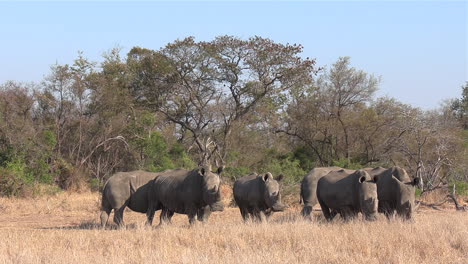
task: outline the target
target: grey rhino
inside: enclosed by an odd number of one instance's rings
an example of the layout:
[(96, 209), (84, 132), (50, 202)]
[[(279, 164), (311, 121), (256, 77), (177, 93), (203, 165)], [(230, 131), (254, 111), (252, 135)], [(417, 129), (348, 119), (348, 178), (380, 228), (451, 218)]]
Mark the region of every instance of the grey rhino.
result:
[(379, 212), (384, 213), (388, 218), (392, 217), (395, 211), (398, 213), (396, 214), (404, 219), (411, 219), (415, 206), (415, 186), (419, 184), (420, 180), (419, 178), (415, 178), (412, 180), (404, 169), (396, 166), (391, 168), (387, 169), (381, 167), (365, 169), (370, 175), (378, 177), (377, 187), (379, 204), (378, 207)]
[(247, 221), (251, 216), (253, 220), (263, 221), (262, 222), (266, 221), (266, 217), (275, 212), (286, 210), (287, 206), (282, 203), (281, 198), (279, 181), (280, 183), (284, 176), (280, 174), (277, 178), (273, 178), (272, 174), (269, 172), (260, 176), (255, 173), (242, 177), (235, 181), (233, 191), (234, 198), (239, 208), (244, 221)]
[(318, 167), (313, 169), (305, 176), (301, 182), (300, 200), (304, 203), (303, 208), (301, 212), (302, 216), (306, 217), (310, 217), (310, 215), (313, 209), (313, 206), (317, 204), (318, 202), (316, 193), (317, 189), (317, 184), (320, 179), (321, 178), (329, 173), (329, 172), (343, 170), (339, 167)]
[(152, 181), (152, 185), (149, 194), (149, 208), (147, 214), (148, 222), (151, 222), (154, 216), (154, 212), (159, 209), (163, 209), (160, 216), (160, 225), (170, 222), (174, 213), (184, 214), (188, 215), (190, 224), (194, 224), (197, 214), (199, 220), (206, 221), (210, 213), (214, 211), (224, 211), (224, 206), (221, 200), (220, 179), (219, 175), (222, 171), (223, 167), (218, 168), (217, 172), (212, 172), (209, 165), (204, 167), (190, 171), (183, 169), (178, 169), (166, 171), (162, 173)]
[(318, 181), (317, 188), (317, 197), (325, 217), (329, 222), (335, 216), (331, 214), (330, 209), (335, 211), (340, 214), (343, 219), (348, 220), (355, 217), (360, 212), (364, 215), (366, 220), (375, 220), (378, 208), (377, 185), (377, 177), (371, 177), (365, 170), (358, 170), (351, 173), (346, 170), (341, 170), (337, 171), (333, 171), (324, 176)]
[(101, 209), (102, 211), (100, 216), (102, 229), (106, 227), (110, 212), (114, 209), (114, 222), (120, 227), (124, 227), (123, 214), (124, 210), (127, 206), (132, 210), (137, 212), (146, 213), (148, 208), (148, 191), (150, 188), (151, 182), (159, 174), (143, 171), (133, 171), (131, 172), (119, 172), (110, 177), (105, 184), (102, 194), (102, 198)]

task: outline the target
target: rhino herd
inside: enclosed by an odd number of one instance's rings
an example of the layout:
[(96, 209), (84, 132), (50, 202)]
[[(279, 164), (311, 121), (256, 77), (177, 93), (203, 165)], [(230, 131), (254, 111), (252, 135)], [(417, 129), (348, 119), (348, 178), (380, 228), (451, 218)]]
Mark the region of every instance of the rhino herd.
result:
[[(220, 178), (223, 166), (212, 172), (210, 165), (193, 170), (178, 169), (155, 173), (142, 171), (120, 172), (109, 178), (105, 185), (102, 193), (101, 226), (105, 228), (111, 211), (114, 210), (114, 222), (120, 227), (124, 227), (123, 214), (126, 207), (137, 212), (146, 213), (148, 226), (152, 224), (155, 211), (161, 210), (159, 225), (169, 224), (174, 213), (188, 215), (190, 225), (198, 221), (206, 222), (212, 212), (225, 210), (221, 197)], [(337, 167), (314, 168), (301, 182), (300, 198), (304, 205), (301, 213), (303, 217), (310, 219), (313, 206), (319, 203), (326, 219), (330, 221), (338, 214), (345, 220), (355, 218), (360, 212), (366, 220), (375, 220), (378, 212), (383, 213), (389, 218), (396, 214), (404, 219), (411, 219), (415, 206), (415, 186), (419, 184), (418, 177), (412, 180), (403, 168), (395, 167), (387, 169), (381, 167), (356, 170), (350, 170)], [(233, 196), (244, 221), (250, 220), (265, 222), (273, 212), (284, 211), (288, 206), (281, 201), (280, 186), (284, 175), (274, 176), (270, 172), (262, 174), (253, 173), (236, 180), (233, 187)]]

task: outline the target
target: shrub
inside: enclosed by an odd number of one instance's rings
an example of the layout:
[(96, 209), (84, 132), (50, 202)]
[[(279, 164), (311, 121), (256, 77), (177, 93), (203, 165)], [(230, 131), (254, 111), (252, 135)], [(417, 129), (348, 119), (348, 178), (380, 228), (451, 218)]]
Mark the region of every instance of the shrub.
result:
[(464, 181), (453, 181), (453, 182), (449, 184), (449, 189), (450, 193), (453, 189), (454, 184), (455, 185), (456, 193), (457, 195), (461, 195), (465, 196), (468, 195), (468, 182)]
[(26, 165), (23, 160), (19, 158), (16, 158), (11, 161), (7, 162), (5, 167), (0, 167), (0, 195), (5, 196), (19, 196), (23, 197), (32, 195), (32, 188), (34, 180), (32, 175), (27, 170)]
[(343, 168), (355, 170), (362, 169), (364, 166), (359, 163), (345, 158), (342, 158), (338, 160), (334, 160), (332, 163), (332, 166), (335, 166)]

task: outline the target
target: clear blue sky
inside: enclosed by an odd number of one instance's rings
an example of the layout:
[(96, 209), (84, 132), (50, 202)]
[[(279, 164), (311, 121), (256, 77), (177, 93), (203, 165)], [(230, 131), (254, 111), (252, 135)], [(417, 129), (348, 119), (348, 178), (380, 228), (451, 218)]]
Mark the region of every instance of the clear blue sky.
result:
[(302, 56), (316, 58), (319, 66), (330, 66), (341, 56), (350, 56), (352, 65), (367, 72), (382, 76), (379, 94), (394, 97), (405, 103), (428, 109), (437, 107), (443, 99), (461, 97), (461, 87), (468, 79), (467, 1), (396, 1), (386, 2), (366, 1), (324, 2), (312, 1), (288, 2), (274, 1), (248, 2), (244, 1), (234, 2), (130, 2), (0, 2), (0, 83), (10, 80), (40, 82), (47, 73), (52, 64), (72, 63), (79, 50), (83, 51), (85, 56), (95, 61), (100, 61), (103, 52), (117, 46), (122, 47), (125, 54), (134, 46), (157, 49), (172, 41), (192, 35), (198, 40), (210, 40), (219, 35), (232, 35), (244, 38), (257, 35), (283, 43), (301, 43), (305, 48)]

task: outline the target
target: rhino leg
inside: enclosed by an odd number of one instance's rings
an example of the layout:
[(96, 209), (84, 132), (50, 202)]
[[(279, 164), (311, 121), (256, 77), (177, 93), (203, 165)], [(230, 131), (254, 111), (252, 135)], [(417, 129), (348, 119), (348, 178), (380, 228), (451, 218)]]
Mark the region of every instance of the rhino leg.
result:
[(194, 225), (196, 222), (197, 210), (190, 210), (188, 213), (189, 223), (190, 225)]
[(263, 213), (265, 212), (260, 210), (258, 213), (258, 215), (260, 222), (264, 223), (267, 222), (267, 217), (265, 213)]
[(248, 212), (247, 208), (243, 207), (239, 207), (240, 212), (245, 223), (246, 222), (249, 220), (249, 210)]
[(265, 210), (264, 213), (266, 217), (267, 221), (270, 217), (271, 216), (272, 216), (274, 212), (273, 210), (269, 208), (270, 209)]
[(253, 213), (254, 211), (254, 216), (256, 220), (263, 223), (266, 222), (266, 216), (264, 212), (264, 211), (261, 210), (257, 208), (254, 208)]
[(104, 229), (108, 221), (109, 216), (112, 210), (112, 208), (105, 197), (103, 197), (102, 201), (102, 205), (101, 209), (102, 211), (100, 216), (101, 224), (101, 228)]
[(385, 201), (379, 201), (378, 206), (378, 212), (383, 213), (389, 220), (393, 218), (394, 213), (394, 209), (389, 202)]
[(112, 210), (112, 208), (107, 208), (103, 209), (100, 216), (101, 224), (101, 228), (104, 229), (108, 221), (109, 216)]
[(312, 220), (311, 214), (312, 210), (312, 206), (306, 205), (302, 208), (301, 215), (305, 218), (309, 220)]
[(146, 213), (147, 217), (146, 225), (147, 225), (151, 226), (154, 218), (155, 211), (156, 211), (153, 206), (149, 206), (149, 207)]
[(200, 221), (204, 223), (206, 222), (211, 214), (211, 210), (209, 206), (206, 206), (199, 209), (198, 209), (197, 213), (197, 217), (198, 221)]
[(346, 222), (347, 222), (357, 217), (358, 213), (358, 212), (351, 207), (346, 207), (339, 210), (339, 213), (344, 220)]
[(325, 218), (326, 218), (327, 221), (331, 221), (333, 219), (336, 214), (334, 214), (332, 215), (329, 208), (324, 202), (319, 199), (319, 202), (323, 213)]
[(160, 221), (159, 225), (162, 226), (160, 225), (170, 224), (172, 216), (173, 216), (174, 212), (171, 211), (164, 207), (161, 212), (160, 217)]
[(126, 207), (126, 204), (119, 208), (114, 208), (114, 221), (118, 226), (120, 228), (124, 228), (125, 226), (123, 218), (123, 214)]

